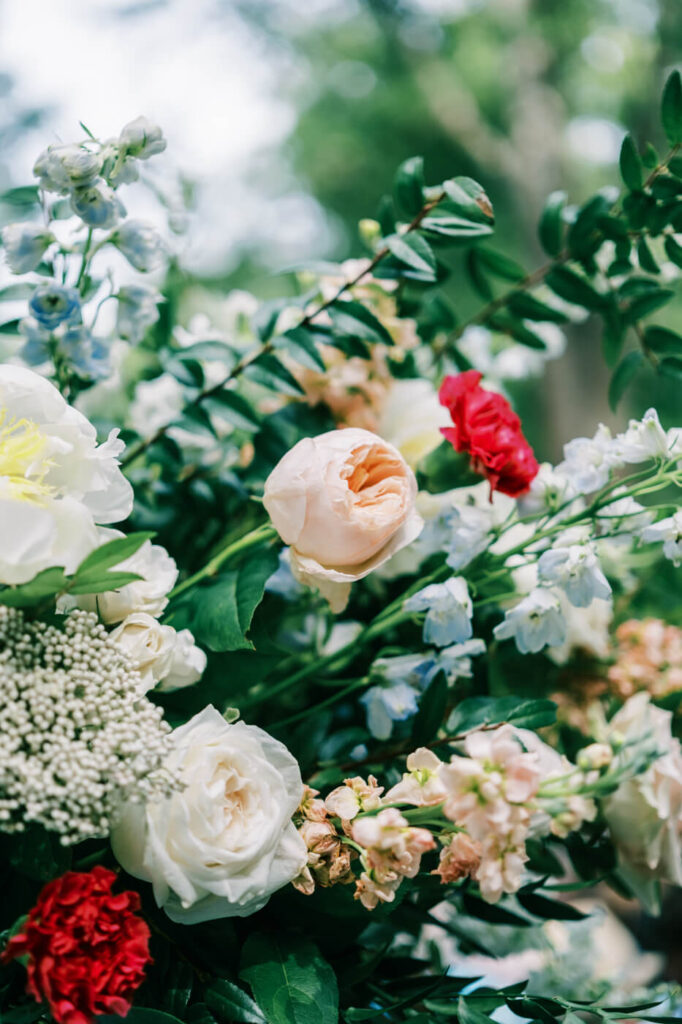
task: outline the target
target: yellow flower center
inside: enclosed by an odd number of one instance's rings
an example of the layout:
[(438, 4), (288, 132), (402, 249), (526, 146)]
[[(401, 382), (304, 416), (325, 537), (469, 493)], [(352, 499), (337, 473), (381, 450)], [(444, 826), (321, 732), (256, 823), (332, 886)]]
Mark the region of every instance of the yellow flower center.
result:
[(6, 409), (0, 407), (0, 488), (9, 494), (13, 499), (42, 504), (54, 492), (54, 488), (43, 482), (52, 464), (50, 459), (44, 455), (48, 440), (36, 424), (24, 418), (20, 419), (9, 418)]

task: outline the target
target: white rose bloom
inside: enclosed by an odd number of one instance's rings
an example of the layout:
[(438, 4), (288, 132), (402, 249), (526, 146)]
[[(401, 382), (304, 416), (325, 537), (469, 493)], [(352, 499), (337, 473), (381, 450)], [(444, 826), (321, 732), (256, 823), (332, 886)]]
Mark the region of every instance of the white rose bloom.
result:
[(176, 640), (176, 632), (172, 627), (160, 624), (157, 619), (144, 612), (136, 612), (128, 615), (110, 634), (111, 638), (128, 656), (142, 676), (146, 689), (150, 689), (160, 680), (164, 678), (170, 667)]
[(121, 865), (135, 877), (152, 882), (155, 899), (172, 920), (188, 924), (230, 916), (247, 916), (262, 908), (272, 894), (298, 876), (307, 860), (306, 846), (291, 820), (304, 792), (298, 763), (284, 746), (261, 729), (239, 722), (230, 725), (211, 705), (172, 733), (173, 750), (167, 762), (170, 769), (179, 773), (185, 787), (165, 799), (151, 801), (145, 806), (129, 803), (112, 834), (112, 848)]
[(116, 590), (79, 599), (79, 605), (90, 610), (97, 610), (103, 622), (113, 624), (121, 622), (133, 613), (142, 612), (150, 616), (159, 616), (168, 604), (168, 595), (177, 580), (178, 572), (176, 563), (164, 548), (146, 541), (133, 555), (115, 567), (116, 571), (136, 573), (143, 578), (138, 581), (132, 582)]
[(373, 433), (357, 428), (335, 430), (298, 442), (279, 462), (266, 481), (263, 501), (275, 528), (284, 542), (291, 546), (291, 569), (299, 580), (320, 590), (329, 601), (334, 611), (341, 611), (347, 603), (351, 582), (364, 577), (417, 537), (424, 525), (415, 508), (417, 487), (414, 475), (398, 451)]
[[(667, 880), (678, 886), (682, 885), (682, 753), (679, 741), (671, 735), (672, 713), (652, 705), (649, 695), (642, 692), (630, 697), (609, 723), (609, 731), (630, 742), (648, 740), (661, 754), (646, 771), (625, 782), (604, 801), (604, 813), (618, 853), (619, 861), (627, 876)], [(627, 747), (621, 756), (627, 757)]]
[(206, 667), (207, 661), (207, 654), (196, 645), (194, 638), (189, 629), (183, 629), (175, 634), (175, 641), (169, 666), (160, 683), (157, 687), (159, 691), (168, 692), (192, 685), (200, 679)]
[(0, 368), (0, 516), (3, 526), (0, 542), (0, 583), (21, 585), (49, 566), (62, 566), (70, 573), (101, 542), (97, 525), (121, 521), (129, 515), (132, 505), (132, 488), (122, 473), (117, 460), (124, 447), (113, 430), (105, 443), (98, 446), (95, 429), (82, 414), (70, 406), (51, 383), (30, 369), (3, 364)]
[(410, 467), (414, 470), (421, 460), (438, 447), (444, 439), (439, 428), (451, 425), (451, 418), (447, 410), (440, 404), (437, 392), (429, 380), (423, 379), (399, 379), (392, 382), (384, 402), (377, 433), (398, 449)]

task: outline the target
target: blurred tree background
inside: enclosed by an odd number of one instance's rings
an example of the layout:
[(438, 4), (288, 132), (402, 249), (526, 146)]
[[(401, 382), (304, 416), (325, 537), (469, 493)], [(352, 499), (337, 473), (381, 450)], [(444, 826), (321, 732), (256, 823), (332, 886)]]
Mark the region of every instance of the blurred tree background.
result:
[[(576, 204), (602, 185), (618, 182), (618, 155), (624, 131), (660, 143), (659, 104), (663, 82), (682, 54), (682, 3), (678, 0), (434, 0), (349, 0), (307, 19), (274, 0), (248, 0), (237, 5), (241, 14), (275, 46), (293, 50), (297, 72), (288, 88), (299, 113), (294, 127), (275, 159), (286, 163), (323, 208), (332, 228), (324, 257), (343, 258), (359, 251), (358, 220), (373, 215), (398, 163), (415, 153), (424, 155), (428, 180), (437, 181), (457, 173), (479, 179), (494, 202), (496, 217), (495, 245), (531, 269), (544, 262), (535, 229), (547, 194), (562, 188)], [(610, 415), (605, 398), (608, 382), (596, 326), (589, 322), (571, 328), (566, 356), (548, 365), (545, 380), (516, 389), (531, 433), (543, 456), (556, 457), (564, 440), (593, 428), (599, 418), (616, 425), (628, 411), (639, 414), (655, 401), (673, 417), (682, 410), (675, 384), (646, 377), (632, 393), (617, 418)], [(449, 292), (458, 314), (465, 319), (481, 305), (456, 261)], [(264, 258), (257, 250), (241, 261), (231, 280), (252, 288)], [(682, 308), (674, 305), (666, 315), (669, 326), (682, 324)]]

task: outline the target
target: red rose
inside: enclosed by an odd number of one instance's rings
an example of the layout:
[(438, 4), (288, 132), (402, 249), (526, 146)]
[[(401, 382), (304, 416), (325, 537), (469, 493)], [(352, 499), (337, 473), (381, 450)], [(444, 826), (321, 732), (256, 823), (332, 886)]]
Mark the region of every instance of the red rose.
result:
[(140, 906), (138, 893), (131, 891), (114, 894), (111, 889), (117, 875), (99, 865), (87, 873), (68, 872), (44, 887), (21, 932), (11, 938), (0, 959), (5, 962), (17, 957), (27, 956), (28, 990), (38, 1002), (45, 1000), (57, 1024), (88, 1024), (98, 1014), (114, 1014), (124, 1016), (130, 1008), (133, 993), (143, 981), (145, 965), (151, 961), (148, 948), (149, 930), (144, 921), (134, 913)]
[(446, 376), (440, 388), (439, 397), (441, 404), (448, 408), (454, 424), (452, 428), (441, 428), (442, 434), (452, 443), (456, 450), (470, 455), (472, 468), (490, 481), (491, 489), (516, 497), (526, 493), (539, 468), (531, 448), (523, 434), (520, 421), (504, 397), (494, 392), (487, 391), (480, 387), (481, 372), (470, 370), (455, 376)]

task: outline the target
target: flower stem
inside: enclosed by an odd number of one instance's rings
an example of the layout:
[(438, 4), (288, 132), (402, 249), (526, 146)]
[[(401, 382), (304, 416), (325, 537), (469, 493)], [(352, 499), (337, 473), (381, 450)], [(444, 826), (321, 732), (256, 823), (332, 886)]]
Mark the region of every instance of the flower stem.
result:
[(171, 600), (202, 581), (215, 575), (225, 562), (249, 549), (272, 541), (277, 535), (275, 529), (268, 523), (264, 523), (252, 530), (224, 548), (216, 555), (208, 561), (204, 567), (178, 584), (168, 595)]

